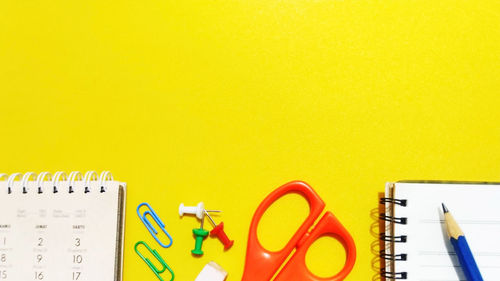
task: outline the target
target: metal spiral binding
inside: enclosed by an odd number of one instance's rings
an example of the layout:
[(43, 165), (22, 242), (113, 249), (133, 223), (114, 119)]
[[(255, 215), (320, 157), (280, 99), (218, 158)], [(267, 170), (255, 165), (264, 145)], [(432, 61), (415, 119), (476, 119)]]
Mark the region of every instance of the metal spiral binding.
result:
[(380, 204), (386, 205), (384, 204), (389, 203), (390, 203), (406, 207), (407, 205), (407, 201), (406, 199), (402, 199), (388, 198), (385, 197), (380, 199)]
[(48, 181), (51, 181), (52, 179), (52, 174), (48, 172), (43, 172), (39, 174), (36, 181), (37, 182), (38, 192), (40, 194), (44, 193), (43, 192), (43, 187), (42, 189), (43, 183), (45, 181), (45, 177), (48, 177)]
[(90, 182), (92, 181), (96, 181), (98, 180), (97, 176), (97, 172), (93, 171), (87, 171), (85, 174), (84, 179), (85, 193), (89, 193), (90, 191)]
[(53, 193), (58, 193), (62, 182), (68, 183), (68, 192), (73, 193), (75, 192), (74, 188), (75, 182), (79, 181), (84, 183), (84, 193), (88, 193), (91, 192), (90, 185), (91, 182), (97, 182), (98, 184), (100, 193), (106, 192), (108, 181), (113, 181), (113, 175), (108, 171), (104, 171), (99, 175), (94, 171), (86, 172), (84, 177), (80, 172), (75, 171), (71, 172), (68, 177), (65, 172), (58, 171), (53, 175), (48, 172), (43, 172), (37, 175), (35, 172), (20, 173), (16, 173), (9, 175), (0, 173), (0, 181), (7, 181), (7, 193), (10, 194), (13, 192), (14, 182), (16, 181), (20, 182), (22, 190), (22, 194), (26, 194), (29, 193), (29, 183), (33, 181), (36, 185), (38, 195), (44, 193), (43, 184), (47, 182), (51, 182), (52, 190)]
[(58, 184), (60, 180), (61, 176), (65, 182), (66, 179), (67, 181), (67, 176), (65, 172), (59, 171), (55, 173), (52, 181), (53, 191), (53, 193), (58, 193)]
[[(380, 251), (379, 255), (381, 259), (386, 260), (392, 263), (392, 269), (394, 269), (394, 263), (407, 260), (407, 254), (403, 253), (395, 254), (397, 253), (387, 253), (385, 249)], [(380, 276), (386, 280), (400, 280), (407, 279), (407, 272), (397, 272), (389, 271), (385, 268), (381, 268), (380, 272)], [(407, 243), (407, 235), (388, 235), (385, 233), (381, 233), (379, 237), (381, 241), (391, 243)], [(407, 224), (408, 219), (405, 217), (397, 217), (389, 215), (385, 213), (382, 213), (378, 215), (380, 220), (388, 222), (392, 225), (397, 224)], [(407, 200), (403, 199), (387, 198), (380, 198), (380, 204), (385, 205), (393, 205), (390, 207), (394, 207), (396, 205), (403, 207), (407, 207)]]
[(387, 279), (396, 280), (407, 279), (407, 272), (386, 272), (384, 267), (382, 270), (381, 268), (381, 276)]
[(381, 233), (380, 236), (380, 240), (385, 241), (383, 242), (400, 243), (406, 243), (407, 241), (407, 237), (406, 235), (396, 236), (386, 235), (385, 233)]
[(397, 217), (389, 216), (383, 213), (381, 213), (379, 217), (380, 220), (388, 221), (388, 222), (400, 224), (407, 224), (407, 218), (403, 217)]
[(69, 176), (69, 185), (68, 190), (69, 188), (69, 193), (73, 193), (74, 191), (74, 186), (75, 180), (82, 181), (83, 179), (83, 178), (82, 174), (78, 171), (72, 171)]
[(30, 178), (34, 177), (32, 178), (36, 177), (36, 174), (33, 172), (28, 172), (24, 174), (21, 181), (22, 190), (23, 194), (24, 194), (28, 193), (28, 189), (27, 186), (30, 179)]
[(396, 261), (406, 261), (407, 259), (407, 254), (388, 254), (384, 251), (386, 250), (381, 250), (380, 253), (380, 257), (385, 260)]
[(22, 173), (13, 173), (15, 174), (11, 174), (8, 178), (7, 183), (8, 194), (11, 194), (12, 192), (12, 188), (13, 182), (14, 182), (16, 178), (20, 178), (21, 174)]

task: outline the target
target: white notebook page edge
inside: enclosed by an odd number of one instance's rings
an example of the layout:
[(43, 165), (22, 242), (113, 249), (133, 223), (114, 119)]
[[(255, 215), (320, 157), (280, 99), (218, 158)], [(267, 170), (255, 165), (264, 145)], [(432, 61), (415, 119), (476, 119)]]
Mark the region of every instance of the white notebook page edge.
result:
[(394, 197), (398, 199), (407, 199), (407, 207), (395, 206), (395, 217), (406, 217), (408, 221), (406, 225), (399, 224), (395, 226), (394, 236), (407, 235), (407, 243), (394, 243), (395, 254), (407, 253), (407, 261), (398, 261), (395, 265), (395, 272), (408, 272), (408, 280), (437, 281), (465, 280), (459, 264), (445, 231), (441, 203), (445, 203), (463, 230), (480, 269), (484, 279), (490, 281), (500, 281), (500, 184), (458, 184), (436, 183), (396, 183)]

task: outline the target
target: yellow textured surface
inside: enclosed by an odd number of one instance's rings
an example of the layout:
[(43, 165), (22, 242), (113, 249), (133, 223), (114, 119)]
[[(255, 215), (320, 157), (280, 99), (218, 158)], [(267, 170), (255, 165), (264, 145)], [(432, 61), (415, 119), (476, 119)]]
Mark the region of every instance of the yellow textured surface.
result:
[[(158, 248), (136, 216), (135, 207), (142, 201), (150, 202), (166, 223), (175, 240), (173, 248), (159, 251), (176, 272), (177, 280), (193, 280), (205, 263), (213, 259), (230, 272), (228, 281), (240, 280), (243, 268), (247, 232), (252, 214), (260, 201), (273, 189), (290, 180), (303, 179), (312, 185), (354, 236), (358, 250), (357, 263), (348, 280), (369, 280), (372, 276), (370, 245), (374, 239), (370, 234), (370, 211), (377, 206), (377, 194), (388, 180), (419, 179), (500, 180), (500, 1), (427, 1), (308, 1), (302, 0), (208, 1), (194, 0), (172, 1), (32, 1), (0, 1), (0, 3), (1, 172), (110, 169), (117, 178), (128, 183), (125, 270), (125, 281), (156, 279), (131, 249), (136, 240), (143, 239)], [(189, 255), (194, 243), (190, 231), (199, 224), (192, 218), (178, 219), (177, 212), (178, 203), (193, 204), (204, 200), (207, 207), (221, 209), (228, 233), (237, 241), (234, 248), (224, 253), (220, 244), (214, 239), (205, 242), (206, 256), (197, 259)], [(318, 259), (338, 265), (343, 254), (317, 251)], [(269, 241), (279, 242), (281, 228), (268, 222)], [(292, 221), (295, 214), (282, 212), (280, 222)]]

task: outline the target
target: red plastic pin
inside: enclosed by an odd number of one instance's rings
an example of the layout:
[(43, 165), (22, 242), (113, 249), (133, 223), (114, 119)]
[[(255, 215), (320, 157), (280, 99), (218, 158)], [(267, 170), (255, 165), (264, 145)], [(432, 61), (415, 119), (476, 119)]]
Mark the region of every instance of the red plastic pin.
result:
[(224, 250), (228, 250), (229, 249), (233, 246), (234, 242), (234, 240), (230, 240), (224, 230), (224, 224), (222, 221), (218, 226), (215, 222), (208, 213), (208, 212), (205, 211), (205, 213), (213, 225), (214, 227), (212, 231), (210, 233), (211, 236), (217, 236), (224, 246)]

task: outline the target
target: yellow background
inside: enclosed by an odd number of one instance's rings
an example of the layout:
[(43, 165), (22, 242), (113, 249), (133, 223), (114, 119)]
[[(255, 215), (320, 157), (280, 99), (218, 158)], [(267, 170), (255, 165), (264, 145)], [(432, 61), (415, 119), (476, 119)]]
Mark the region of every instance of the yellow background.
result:
[[(263, 0), (241, 1), (200, 0), (86, 1), (5, 1), (0, 1), (0, 76), (1, 172), (110, 169), (116, 178), (128, 183), (125, 271), (125, 280), (156, 280), (131, 249), (137, 240), (145, 240), (158, 248), (137, 218), (135, 207), (142, 201), (150, 202), (174, 236), (174, 247), (159, 251), (176, 272), (177, 280), (193, 280), (206, 262), (214, 260), (230, 271), (230, 281), (240, 280), (243, 269), (247, 233), (251, 217), (258, 204), (271, 190), (292, 179), (301, 179), (311, 184), (354, 236), (358, 251), (357, 263), (348, 280), (369, 280), (372, 276), (370, 244), (375, 240), (370, 233), (370, 211), (377, 206), (377, 193), (383, 190), (385, 181), (410, 179), (500, 180), (500, 1), (427, 0), (413, 1)], [(228, 234), (237, 241), (234, 248), (224, 254), (221, 244), (212, 239), (205, 242), (206, 256), (196, 259), (189, 254), (194, 242), (189, 232), (199, 224), (194, 218), (177, 218), (178, 203), (195, 204), (202, 199), (209, 208), (221, 209)], [(338, 263), (343, 253), (316, 250), (321, 264)], [(280, 226), (266, 222), (272, 244), (283, 240)], [(282, 211), (280, 222), (292, 221), (295, 214)]]

